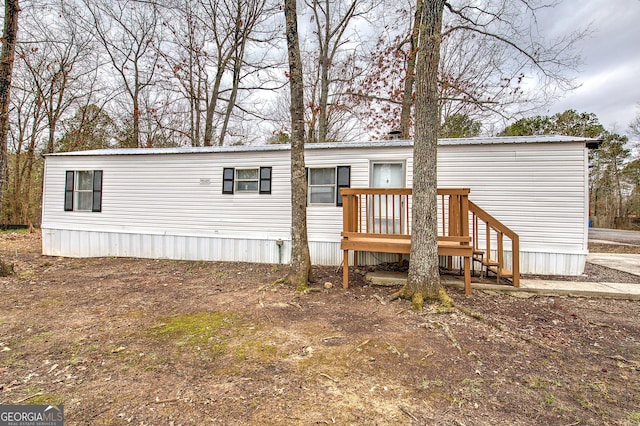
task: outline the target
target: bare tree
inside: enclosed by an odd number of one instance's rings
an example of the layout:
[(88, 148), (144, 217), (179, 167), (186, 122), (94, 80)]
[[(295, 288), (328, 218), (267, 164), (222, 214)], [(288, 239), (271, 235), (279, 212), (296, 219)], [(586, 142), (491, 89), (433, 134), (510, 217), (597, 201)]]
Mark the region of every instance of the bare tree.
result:
[(0, 210), (2, 209), (4, 192), (7, 182), (7, 150), (9, 126), (9, 116), (10, 94), (14, 61), (15, 48), (17, 39), (18, 23), (18, 17), (20, 10), (18, 0), (5, 0), (4, 24), (2, 42), (2, 50), (0, 54)]
[[(51, 22), (32, 9), (32, 15), (24, 29), (24, 39), (29, 42), (19, 46), (19, 53), (22, 63), (29, 73), (37, 99), (44, 104), (48, 130), (47, 142), (44, 151), (49, 154), (54, 152), (58, 125), (68, 109), (90, 93), (95, 77), (95, 68), (93, 58), (91, 39), (75, 25), (73, 16), (63, 10), (54, 10), (58, 15), (56, 22)], [(47, 13), (53, 11), (48, 8)]]
[[(270, 19), (272, 12), (270, 4), (267, 0), (184, 0), (176, 10), (174, 2), (167, 2), (163, 10), (163, 26), (169, 27), (170, 35), (164, 44), (170, 48), (160, 50), (171, 74), (171, 83), (177, 82), (182, 96), (187, 100), (190, 125), (189, 136), (192, 145), (222, 145), (233, 126), (234, 112), (241, 107), (237, 102), (243, 97), (241, 91), (257, 89), (262, 87), (243, 87), (254, 70), (271, 64), (248, 59), (248, 52), (259, 51), (262, 44), (269, 43), (275, 34), (273, 29), (265, 29), (263, 24)], [(176, 12), (181, 18), (176, 21)]]
[(34, 90), (32, 82), (32, 75), (26, 67), (19, 63), (13, 75), (13, 87), (11, 100), (12, 108), (12, 122), (9, 148), (11, 161), (8, 170), (8, 184), (4, 196), (3, 214), (13, 223), (31, 223), (35, 219), (31, 214), (31, 208), (40, 200), (33, 200), (31, 196), (33, 187), (41, 187), (38, 183), (32, 180), (33, 169), (37, 160), (36, 153), (40, 148), (39, 143), (41, 139), (46, 139), (46, 103), (40, 91)]
[(304, 0), (310, 11), (313, 24), (312, 51), (307, 54), (311, 58), (307, 63), (308, 84), (311, 90), (308, 96), (308, 142), (326, 141), (333, 137), (344, 136), (338, 127), (343, 126), (345, 122), (341, 117), (350, 112), (345, 101), (340, 98), (346, 91), (346, 83), (355, 78), (354, 75), (362, 71), (357, 64), (356, 50), (362, 47), (363, 43), (358, 40), (357, 32), (351, 27), (355, 21), (366, 16), (373, 6), (365, 0)]
[(307, 195), (307, 181), (305, 169), (304, 146), (305, 135), (304, 122), (304, 88), (298, 31), (296, 0), (284, 0), (284, 10), (286, 22), (286, 38), (289, 61), (289, 76), (291, 96), (291, 105), (290, 109), (291, 117), (291, 195), (292, 221), (291, 234), (292, 238), (291, 257), (291, 269), (285, 280), (295, 285), (302, 290), (307, 289), (307, 284), (311, 279), (311, 266), (307, 232), (307, 217), (306, 213)]
[[(203, 103), (206, 97), (207, 85), (207, 73), (205, 69), (208, 55), (205, 48), (206, 42), (206, 31), (204, 31), (200, 16), (200, 0), (184, 0), (180, 3), (168, 2), (162, 6), (162, 17), (163, 25), (169, 29), (169, 34), (159, 52), (167, 66), (159, 66), (168, 74), (159, 82), (165, 92), (176, 92), (177, 97), (186, 99), (188, 106), (188, 127), (185, 131), (189, 139), (191, 146), (199, 146), (201, 142), (202, 115), (204, 108)], [(178, 112), (178, 116), (183, 115)]]
[(231, 61), (232, 67), (232, 85), (227, 104), (219, 139), (219, 145), (223, 145), (225, 136), (227, 132), (231, 115), (235, 107), (241, 78), (241, 73), (245, 60), (245, 52), (252, 33), (259, 22), (264, 12), (266, 4), (265, 0), (236, 0), (235, 4), (236, 8), (235, 23), (232, 40), (233, 39)]
[[(125, 145), (134, 147), (143, 146), (140, 131), (141, 101), (142, 92), (154, 85), (154, 78), (159, 58), (153, 43), (159, 43), (158, 34), (158, 11), (156, 5), (150, 2), (140, 2), (127, 0), (115, 2), (104, 0), (95, 1), (83, 0), (86, 7), (92, 18), (88, 23), (88, 27), (102, 45), (116, 74), (120, 77), (123, 89), (131, 103), (131, 135), (125, 140)], [(144, 145), (151, 146), (152, 138), (147, 137)]]
[(94, 52), (90, 45), (91, 36), (78, 30), (73, 10), (67, 10), (67, 2), (42, 2), (36, 7), (29, 3), (20, 16), (21, 34), (16, 50), (15, 68), (13, 76), (8, 182), (3, 214), (15, 223), (38, 223), (39, 214), (42, 160), (37, 156), (38, 152), (53, 153), (57, 148), (57, 142), (61, 133), (61, 123), (68, 118), (73, 107), (80, 107), (91, 99), (95, 86), (97, 65)]
[[(574, 87), (573, 80), (567, 75), (579, 64), (579, 57), (573, 48), (576, 42), (585, 36), (586, 30), (571, 33), (556, 39), (548, 39), (537, 31), (535, 14), (540, 8), (552, 6), (537, 1), (472, 3), (464, 0), (458, 3), (448, 2), (443, 15), (443, 29), (439, 75), (441, 123), (454, 114), (462, 114), (488, 122), (502, 121), (521, 116), (549, 103), (560, 94)], [(414, 76), (418, 33), (415, 28), (420, 19), (421, 9), (416, 7), (411, 18), (407, 19), (407, 10), (400, 11), (406, 18), (397, 20), (398, 24), (392, 25), (373, 55), (369, 77), (356, 83), (351, 90), (374, 116), (371, 127), (381, 126), (401, 129), (404, 137), (411, 137), (413, 124)], [(524, 83), (529, 79), (536, 79), (542, 87), (532, 90), (524, 90)], [(376, 85), (380, 81), (384, 81), (385, 85)]]

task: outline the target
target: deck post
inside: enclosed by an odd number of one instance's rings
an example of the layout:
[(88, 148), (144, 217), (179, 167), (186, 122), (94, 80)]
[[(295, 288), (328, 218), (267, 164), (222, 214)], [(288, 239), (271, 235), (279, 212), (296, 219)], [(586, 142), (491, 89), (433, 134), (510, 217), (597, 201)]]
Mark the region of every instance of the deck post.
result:
[(347, 250), (343, 250), (344, 255), (343, 268), (343, 288), (346, 289), (348, 288), (349, 268), (349, 251)]
[(515, 288), (520, 286), (520, 271), (519, 248), (519, 235), (512, 239), (512, 271), (513, 273), (512, 282)]
[(471, 293), (471, 257), (466, 256), (462, 259), (464, 259), (464, 279), (465, 295), (470, 297)]

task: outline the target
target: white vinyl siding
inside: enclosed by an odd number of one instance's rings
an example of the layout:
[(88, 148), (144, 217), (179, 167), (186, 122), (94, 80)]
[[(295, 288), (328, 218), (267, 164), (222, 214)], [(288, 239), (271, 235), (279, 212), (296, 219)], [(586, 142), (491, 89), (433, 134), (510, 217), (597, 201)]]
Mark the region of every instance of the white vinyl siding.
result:
[[(232, 151), (193, 153), (101, 155), (54, 155), (46, 157), (43, 205), (43, 250), (44, 254), (83, 256), (128, 256), (220, 260), (241, 260), (267, 262), (289, 262), (291, 216), (290, 151), (277, 148), (264, 148), (260, 152)], [(582, 273), (587, 247), (587, 171), (585, 142), (535, 143), (444, 144), (438, 147), (438, 187), (470, 187), (470, 199), (520, 235), (522, 273)], [(306, 149), (306, 167), (335, 169), (339, 165), (350, 166), (350, 187), (370, 187), (372, 165), (376, 163), (405, 163), (405, 186), (412, 187), (413, 147), (405, 145), (382, 145), (324, 148), (320, 145)], [(339, 248), (342, 229), (342, 210), (333, 199), (334, 207), (310, 204), (307, 209), (308, 232), (312, 261), (317, 264), (340, 264), (342, 255)], [(64, 211), (65, 170), (104, 170), (102, 208), (100, 216)], [(223, 169), (256, 169), (263, 166), (270, 167), (271, 195), (267, 196), (247, 191), (237, 195), (223, 194)], [(279, 251), (276, 240), (283, 240), (284, 246)], [(385, 257), (370, 257), (374, 262)]]
[(584, 200), (588, 199), (584, 149), (581, 143), (569, 144), (538, 143), (534, 144), (488, 146), (440, 147), (438, 159), (438, 187), (470, 187), (469, 199), (519, 234), (522, 251), (585, 253), (587, 237), (583, 229), (588, 218)]
[[(226, 238), (287, 239), (290, 233), (290, 162), (288, 152), (261, 152), (264, 163), (272, 167), (271, 195), (267, 196), (255, 192), (232, 196), (222, 193), (223, 167), (256, 168), (255, 158), (240, 152), (217, 154), (64, 156), (52, 156), (47, 158), (43, 206), (43, 228), (162, 235), (206, 236)], [(102, 208), (101, 215), (81, 215), (76, 212), (63, 212), (64, 182), (65, 169), (104, 169)]]

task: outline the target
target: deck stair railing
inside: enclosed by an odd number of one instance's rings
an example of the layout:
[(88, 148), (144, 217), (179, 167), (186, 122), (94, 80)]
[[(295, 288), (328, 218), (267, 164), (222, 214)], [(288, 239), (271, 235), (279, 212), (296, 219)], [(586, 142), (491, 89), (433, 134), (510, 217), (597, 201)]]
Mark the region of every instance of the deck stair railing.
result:
[[(495, 274), (498, 284), (502, 278), (511, 279), (512, 283), (515, 287), (519, 287), (520, 276), (519, 267), (519, 236), (508, 227), (471, 201), (469, 201), (469, 210), (472, 215), (472, 238), (474, 250), (473, 262), (479, 262), (485, 272)], [(511, 241), (511, 260), (507, 261), (504, 248), (506, 243), (505, 237)], [(481, 247), (481, 242), (484, 242), (484, 247)], [(495, 242), (495, 249), (491, 246)]]

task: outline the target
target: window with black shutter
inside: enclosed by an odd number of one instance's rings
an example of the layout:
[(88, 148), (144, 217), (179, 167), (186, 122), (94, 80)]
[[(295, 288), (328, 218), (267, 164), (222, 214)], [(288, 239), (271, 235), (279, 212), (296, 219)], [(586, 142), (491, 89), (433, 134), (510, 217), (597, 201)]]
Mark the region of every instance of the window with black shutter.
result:
[(85, 171), (66, 171), (65, 180), (64, 211), (82, 211), (101, 212), (102, 208), (102, 186), (103, 170)]
[(223, 183), (222, 194), (254, 193), (265, 194), (271, 194), (272, 188), (272, 167), (255, 167), (251, 168), (223, 168)]
[(308, 205), (321, 205), (342, 206), (342, 199), (339, 192), (339, 188), (350, 187), (350, 166), (339, 166), (337, 167), (307, 168), (308, 192)]

